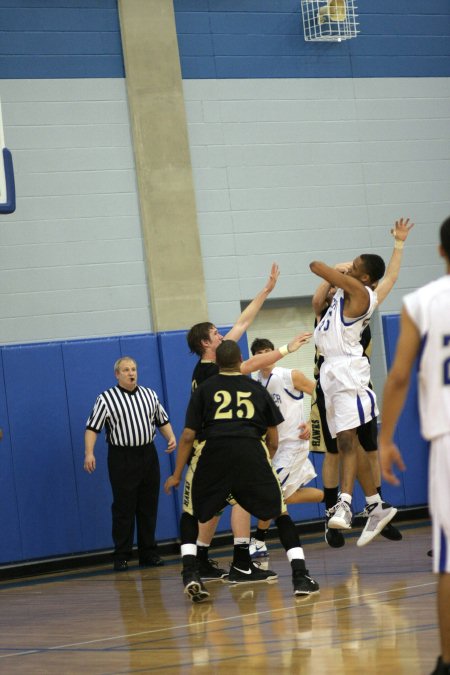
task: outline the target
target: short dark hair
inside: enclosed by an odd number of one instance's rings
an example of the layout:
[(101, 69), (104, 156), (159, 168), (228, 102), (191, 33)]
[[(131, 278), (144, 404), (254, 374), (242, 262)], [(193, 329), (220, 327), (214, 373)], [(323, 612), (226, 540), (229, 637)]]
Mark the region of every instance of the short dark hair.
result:
[(446, 256), (450, 261), (450, 215), (442, 224), (440, 228), (440, 241), (443, 248)]
[(202, 340), (208, 340), (210, 330), (215, 327), (211, 322), (201, 322), (203, 323), (198, 323), (191, 327), (186, 337), (189, 348), (191, 352), (201, 356), (204, 350), (202, 344)]
[(369, 254), (367, 253), (360, 256), (365, 271), (369, 276), (372, 283), (374, 283), (378, 281), (384, 276), (386, 267), (383, 259), (379, 255), (375, 254)]
[(241, 362), (241, 351), (239, 346), (234, 340), (223, 340), (216, 350), (216, 362), (219, 368), (231, 368)]
[(263, 338), (255, 338), (252, 343), (250, 349), (253, 356), (258, 352), (267, 349), (274, 350), (274, 345), (269, 339)]

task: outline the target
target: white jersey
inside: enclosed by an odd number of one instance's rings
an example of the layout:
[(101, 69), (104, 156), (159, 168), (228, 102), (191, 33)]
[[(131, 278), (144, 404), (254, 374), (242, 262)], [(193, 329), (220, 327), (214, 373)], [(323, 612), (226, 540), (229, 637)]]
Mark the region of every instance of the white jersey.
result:
[(328, 310), (314, 331), (314, 338), (318, 351), (325, 359), (342, 356), (353, 356), (360, 357), (363, 353), (363, 348), (360, 342), (362, 332), (367, 325), (377, 305), (377, 294), (366, 286), (369, 297), (369, 306), (367, 310), (362, 316), (355, 318), (344, 317), (344, 289), (338, 289), (335, 294)]
[(404, 297), (404, 306), (409, 316), (418, 329), (422, 340), (422, 347), (419, 360), (419, 405), (422, 435), (427, 439), (431, 440), (445, 434), (450, 434), (450, 273), (420, 288), (416, 291)]
[(299, 425), (305, 422), (303, 402), (304, 394), (295, 388), (292, 380), (291, 369), (280, 367), (274, 367), (267, 379), (263, 377), (260, 370), (252, 376), (267, 389), (285, 419), (277, 428), (278, 432), (278, 449), (272, 461), (275, 466), (284, 466), (290, 462), (295, 454), (304, 449), (307, 457), (309, 450), (309, 441), (302, 441), (299, 437)]

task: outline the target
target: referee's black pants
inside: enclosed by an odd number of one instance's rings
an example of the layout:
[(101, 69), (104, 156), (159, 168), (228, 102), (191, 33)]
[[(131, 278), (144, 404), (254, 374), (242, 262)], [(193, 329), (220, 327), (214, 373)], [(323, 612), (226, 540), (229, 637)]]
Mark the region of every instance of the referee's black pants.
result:
[(160, 467), (156, 449), (153, 442), (147, 445), (134, 447), (109, 446), (108, 457), (108, 469), (113, 494), (112, 513), (112, 535), (114, 543), (114, 560), (131, 559), (134, 536), (135, 520), (137, 527), (137, 542), (140, 561), (144, 561), (156, 551), (155, 533), (160, 483)]

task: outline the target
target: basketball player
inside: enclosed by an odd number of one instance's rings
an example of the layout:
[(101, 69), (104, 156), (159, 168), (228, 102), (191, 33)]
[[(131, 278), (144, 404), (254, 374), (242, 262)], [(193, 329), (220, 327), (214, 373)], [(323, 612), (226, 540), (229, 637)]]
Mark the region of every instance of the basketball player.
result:
[(341, 495), (332, 510), (333, 514), (327, 523), (330, 529), (351, 529), (352, 519), (351, 503), (354, 484), (358, 468), (359, 480), (366, 496), (368, 517), (367, 522), (357, 542), (357, 546), (363, 546), (370, 542), (395, 516), (397, 509), (382, 501), (377, 491), (367, 456), (359, 451), (357, 428), (374, 418), (378, 413), (375, 394), (370, 388), (370, 366), (360, 343), (361, 335), (377, 305), (377, 297), (374, 288), (385, 273), (385, 264), (380, 256), (373, 254), (362, 254), (355, 259), (350, 270), (345, 274), (321, 262), (314, 261), (310, 265), (311, 270), (337, 289), (327, 312), (316, 328), (314, 335), (317, 350), (324, 358), (320, 373), (320, 380), (325, 399), (328, 425), (332, 438), (336, 438), (341, 465)]
[(410, 374), (419, 356), (419, 409), (422, 435), (431, 442), (429, 470), (429, 503), (433, 526), (433, 571), (439, 575), (438, 588), (438, 611), (442, 651), (432, 675), (450, 675), (450, 435), (450, 217), (441, 225), (439, 251), (445, 262), (446, 275), (405, 296), (401, 318), (401, 327), (395, 357), (384, 388), (380, 442), (381, 465), (383, 477), (392, 485), (399, 485), (399, 481), (391, 470), (394, 463), (403, 471), (405, 467), (401, 454), (393, 442), (393, 434), (407, 395)]
[[(260, 292), (245, 309), (225, 337), (220, 334), (216, 326), (209, 322), (194, 324), (187, 335), (187, 342), (192, 353), (196, 353), (200, 357), (195, 367), (192, 376), (192, 391), (203, 382), (220, 371), (216, 363), (216, 349), (224, 339), (232, 339), (238, 341), (251, 324), (265, 300), (275, 287), (280, 273), (277, 265), (273, 263), (268, 281)], [(219, 568), (217, 562), (209, 558), (209, 548), (220, 518), (220, 514), (216, 514), (209, 522), (199, 524), (199, 537), (197, 543), (197, 553), (200, 575), (203, 581), (211, 581), (223, 579), (227, 576), (226, 570)], [(297, 349), (310, 338), (311, 333), (306, 333), (292, 341), (287, 345), (275, 351), (273, 357), (261, 356), (247, 360), (241, 364), (241, 372), (248, 374), (269, 362), (277, 361), (289, 352)], [(234, 537), (234, 545), (249, 549), (250, 537), (250, 516), (238, 504), (232, 508), (231, 525)], [(255, 574), (259, 571), (254, 569)]]
[[(313, 465), (308, 457), (310, 429), (305, 420), (303, 405), (304, 393), (311, 395), (315, 386), (315, 382), (307, 378), (300, 370), (281, 367), (270, 364), (252, 375), (270, 394), (285, 419), (278, 427), (278, 448), (271, 460), (283, 490), (284, 499), (286, 504), (322, 502), (324, 491), (307, 485), (317, 475)], [(250, 542), (250, 553), (253, 558), (268, 556), (265, 540), (270, 521), (259, 521), (255, 536)], [(270, 340), (256, 337), (251, 346), (252, 355), (271, 353), (275, 346)]]
[[(189, 457), (196, 437), (198, 442), (186, 476), (183, 501), (183, 512), (180, 524), (184, 590), (193, 602), (201, 602), (209, 597), (198, 573), (195, 544), (198, 533), (198, 521), (205, 522), (226, 505), (230, 495), (247, 511), (264, 520), (275, 518), (281, 540), (291, 564), (294, 592), (296, 596), (309, 595), (319, 590), (319, 585), (309, 575), (305, 565), (304, 555), (294, 524), (287, 513), (280, 484), (276, 477), (270, 462), (268, 445), (274, 453), (277, 446), (277, 426), (283, 419), (268, 392), (256, 382), (241, 374), (240, 365), (242, 358), (239, 347), (233, 340), (226, 340), (217, 348), (216, 357), (220, 370), (219, 374), (209, 379), (193, 392), (187, 411), (185, 428), (181, 436), (174, 473), (165, 482), (166, 493), (179, 485), (184, 467)], [(251, 565), (240, 556), (240, 551), (235, 549), (235, 554), (228, 578), (231, 583), (253, 582)]]
[[(339, 458), (336, 440), (331, 438), (327, 424), (324, 396), (320, 384), (319, 373), (324, 358), (316, 355), (315, 376), (317, 383), (311, 414), (314, 426), (316, 447), (320, 445), (320, 451), (325, 453), (322, 469), (322, 478), (324, 487), (326, 511), (325, 524), (325, 541), (331, 546), (337, 548), (345, 545), (345, 539), (339, 530), (328, 528), (328, 521), (332, 514), (331, 510), (338, 500), (339, 478)], [(402, 261), (404, 244), (413, 226), (409, 219), (399, 218), (391, 230), (394, 241), (394, 248), (383, 279), (376, 286), (378, 306), (386, 299), (398, 278)], [(381, 496), (381, 475), (379, 463), (377, 438), (378, 432), (377, 417), (358, 427), (357, 432), (360, 447), (367, 453), (377, 491)], [(326, 280), (317, 289), (312, 300), (317, 324), (322, 319), (330, 304), (336, 290)], [(362, 332), (360, 341), (363, 348), (363, 355), (370, 361), (372, 342), (370, 325), (367, 325)], [(403, 539), (400, 531), (389, 522), (380, 533), (385, 538), (396, 541)], [(339, 263), (334, 267), (345, 274), (351, 267), (352, 263)], [(365, 510), (362, 515), (367, 515)]]

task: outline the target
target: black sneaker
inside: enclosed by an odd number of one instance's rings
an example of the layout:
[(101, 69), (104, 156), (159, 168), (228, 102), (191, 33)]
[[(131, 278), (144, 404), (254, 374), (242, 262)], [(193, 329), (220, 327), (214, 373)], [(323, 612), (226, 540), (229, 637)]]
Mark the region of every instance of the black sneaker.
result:
[(336, 529), (332, 529), (328, 527), (328, 523), (329, 517), (326, 517), (325, 522), (325, 541), (330, 547), (337, 548), (343, 547), (345, 544), (345, 539), (341, 531)]
[(202, 602), (208, 599), (210, 595), (204, 586), (201, 580), (197, 569), (191, 568), (184, 568), (182, 571), (182, 575), (184, 587), (184, 592), (188, 595), (192, 602), (197, 603)]
[(118, 559), (114, 561), (114, 570), (117, 571), (127, 571), (128, 569), (128, 564), (127, 560), (123, 559)]
[(228, 572), (224, 569), (220, 568), (217, 561), (210, 559), (202, 560), (197, 558), (198, 570), (201, 580), (204, 582), (219, 580), (225, 579), (228, 575)]
[(163, 566), (164, 562), (161, 557), (157, 554), (154, 554), (150, 555), (145, 558), (139, 560), (139, 567), (156, 567)]
[(431, 675), (450, 675), (450, 665), (448, 664), (444, 664), (442, 661), (442, 657), (440, 656), (439, 655), (436, 665), (435, 669), (432, 671)]
[(319, 591), (319, 584), (314, 579), (309, 576), (308, 570), (297, 570), (292, 571), (292, 578), (295, 596), (306, 596), (310, 595)]
[(275, 581), (278, 577), (277, 573), (270, 570), (260, 568), (252, 562), (249, 567), (245, 568), (238, 567), (231, 563), (228, 579), (229, 583), (245, 583), (266, 582)]
[(380, 535), (391, 541), (397, 541), (402, 540), (402, 533), (391, 523), (389, 523), (381, 530)]

